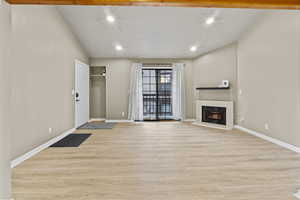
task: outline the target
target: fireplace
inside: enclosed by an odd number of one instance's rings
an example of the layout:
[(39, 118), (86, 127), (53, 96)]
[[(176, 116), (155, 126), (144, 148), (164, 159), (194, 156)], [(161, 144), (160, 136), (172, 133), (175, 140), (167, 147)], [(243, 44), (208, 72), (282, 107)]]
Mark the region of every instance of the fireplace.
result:
[(196, 111), (196, 120), (194, 124), (196, 125), (208, 127), (213, 128), (218, 128), (222, 129), (231, 130), (233, 127), (233, 102), (231, 101), (226, 101), (206, 100), (197, 100)]
[(218, 124), (227, 126), (226, 125), (226, 107), (222, 107), (208, 106), (202, 106), (202, 122)]

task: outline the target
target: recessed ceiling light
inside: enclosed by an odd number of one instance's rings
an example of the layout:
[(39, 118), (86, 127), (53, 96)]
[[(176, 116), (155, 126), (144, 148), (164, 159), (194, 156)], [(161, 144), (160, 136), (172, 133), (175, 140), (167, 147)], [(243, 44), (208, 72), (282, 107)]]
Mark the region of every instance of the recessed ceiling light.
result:
[(215, 18), (213, 17), (211, 17), (207, 19), (206, 22), (207, 25), (213, 24), (215, 22)]
[(107, 21), (111, 23), (112, 23), (116, 20), (115, 19), (112, 15), (108, 15), (106, 18)]
[(123, 50), (123, 47), (120, 45), (116, 45), (115, 48), (118, 52), (119, 51)]
[(190, 49), (191, 52), (195, 52), (197, 50), (197, 46), (192, 46)]

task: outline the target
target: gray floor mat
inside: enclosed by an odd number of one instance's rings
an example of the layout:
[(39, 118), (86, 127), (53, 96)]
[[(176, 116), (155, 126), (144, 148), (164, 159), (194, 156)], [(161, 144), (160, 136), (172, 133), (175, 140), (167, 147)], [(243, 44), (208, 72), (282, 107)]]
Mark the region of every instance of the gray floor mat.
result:
[(89, 129), (112, 129), (115, 125), (117, 123), (101, 123), (89, 122), (91, 123), (87, 123), (79, 127), (78, 129), (86, 129), (84, 130)]

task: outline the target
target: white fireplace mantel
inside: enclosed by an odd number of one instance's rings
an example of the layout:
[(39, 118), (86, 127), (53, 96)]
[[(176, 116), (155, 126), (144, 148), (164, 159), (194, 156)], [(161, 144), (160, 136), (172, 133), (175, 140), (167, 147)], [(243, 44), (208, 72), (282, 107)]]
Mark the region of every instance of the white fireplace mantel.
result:
[[(197, 100), (196, 105), (196, 122), (193, 124), (203, 126), (214, 128), (216, 128), (230, 130), (233, 128), (233, 102), (231, 101), (220, 101), (202, 100)], [(202, 119), (202, 106), (222, 107), (224, 107), (226, 108), (226, 125), (223, 125), (212, 123), (203, 122)]]

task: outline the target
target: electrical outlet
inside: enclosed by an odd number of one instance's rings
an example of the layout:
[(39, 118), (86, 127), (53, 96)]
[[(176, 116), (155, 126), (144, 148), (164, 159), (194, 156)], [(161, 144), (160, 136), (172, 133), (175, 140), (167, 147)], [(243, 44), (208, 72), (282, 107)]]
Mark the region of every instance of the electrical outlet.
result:
[(122, 117), (126, 116), (125, 115), (125, 112), (122, 112)]
[(49, 133), (52, 133), (52, 128), (50, 128), (48, 129)]
[(266, 124), (264, 125), (266, 130), (269, 130), (269, 124), (268, 123), (264, 123)]

